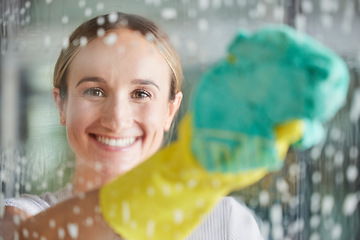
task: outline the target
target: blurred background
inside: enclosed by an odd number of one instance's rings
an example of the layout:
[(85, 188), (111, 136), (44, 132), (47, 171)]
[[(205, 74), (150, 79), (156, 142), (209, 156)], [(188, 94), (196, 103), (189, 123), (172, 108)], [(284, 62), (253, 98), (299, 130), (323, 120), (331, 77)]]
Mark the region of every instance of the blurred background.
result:
[[(56, 108), (51, 95), (52, 85), (52, 73), (56, 59), (73, 29), (82, 22), (98, 15), (116, 11), (139, 14), (155, 21), (168, 33), (173, 44), (180, 54), (185, 74), (184, 93), (186, 97), (206, 68), (225, 55), (227, 45), (239, 29), (255, 30), (267, 24), (280, 24), (289, 25), (312, 36), (331, 48), (345, 60), (351, 73), (351, 81), (347, 104), (327, 127), (328, 135), (326, 141), (304, 152), (289, 151), (283, 170), (271, 174), (255, 185), (231, 194), (249, 206), (262, 221), (262, 229), (265, 239), (308, 239), (312, 240), (329, 239), (360, 240), (360, 213), (358, 208), (360, 197), (359, 167), (360, 67), (360, 0), (108, 0), (104, 1), (90, 0), (0, 0), (0, 151), (1, 207), (5, 197), (13, 197), (25, 192), (37, 194), (46, 191), (56, 191), (70, 180), (73, 166), (73, 156), (66, 143), (64, 128), (60, 125)], [(186, 98), (181, 112), (185, 111), (188, 102)]]

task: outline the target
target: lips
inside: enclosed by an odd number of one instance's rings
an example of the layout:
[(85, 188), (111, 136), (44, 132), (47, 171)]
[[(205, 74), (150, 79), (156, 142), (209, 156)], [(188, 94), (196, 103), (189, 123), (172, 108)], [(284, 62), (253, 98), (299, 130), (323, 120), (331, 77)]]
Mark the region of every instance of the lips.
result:
[(136, 141), (136, 139), (135, 137), (121, 138), (112, 138), (101, 136), (95, 136), (95, 139), (100, 143), (108, 146), (117, 147), (126, 147), (132, 144)]

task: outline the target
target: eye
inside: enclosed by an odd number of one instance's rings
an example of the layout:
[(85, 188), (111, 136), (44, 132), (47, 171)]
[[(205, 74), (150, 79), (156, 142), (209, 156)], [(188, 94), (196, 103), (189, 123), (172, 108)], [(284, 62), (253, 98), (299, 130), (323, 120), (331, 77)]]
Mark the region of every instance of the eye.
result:
[(102, 89), (98, 88), (91, 88), (87, 89), (84, 93), (84, 95), (88, 95), (94, 97), (104, 97), (106, 96)]
[(132, 97), (137, 99), (150, 98), (153, 96), (147, 91), (145, 90), (136, 90), (132, 93)]

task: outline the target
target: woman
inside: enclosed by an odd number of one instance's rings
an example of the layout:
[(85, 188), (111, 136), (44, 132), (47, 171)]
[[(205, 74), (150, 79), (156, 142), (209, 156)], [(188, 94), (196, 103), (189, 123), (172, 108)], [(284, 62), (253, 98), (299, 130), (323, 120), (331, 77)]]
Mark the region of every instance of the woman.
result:
[[(60, 114), (60, 122), (66, 129), (69, 144), (75, 154), (76, 167), (72, 188), (65, 188), (54, 194), (46, 193), (40, 197), (24, 195), (21, 199), (7, 199), (5, 219), (10, 227), (15, 227), (12, 220), (23, 215), (29, 217), (51, 206), (77, 195), (101, 186), (117, 176), (127, 172), (154, 154), (162, 145), (165, 132), (169, 131), (182, 99), (181, 86), (183, 77), (179, 58), (166, 37), (153, 22), (138, 16), (120, 13), (113, 13), (89, 20), (77, 28), (69, 39), (68, 47), (62, 51), (55, 66), (53, 95)], [(225, 222), (236, 221), (236, 216), (246, 216), (248, 229), (241, 231), (250, 239), (249, 233), (254, 232), (254, 236), (260, 236), (256, 223), (250, 212), (233, 200), (226, 198), (194, 234), (192, 239), (211, 238), (217, 239), (216, 234), (226, 235), (224, 226), (219, 227), (220, 219), (225, 218)], [(101, 218), (98, 212), (89, 210), (88, 214), (94, 214), (89, 223), (96, 220), (97, 232), (104, 240), (104, 234), (109, 234), (107, 239), (117, 237)], [(45, 225), (51, 220), (51, 211), (61, 212), (76, 201), (82, 201), (82, 198), (75, 198), (69, 203), (64, 203), (47, 211), (48, 218), (43, 219)], [(69, 216), (68, 220), (72, 222), (86, 218), (82, 213), (76, 216)], [(96, 239), (92, 232), (83, 231), (82, 239), (88, 239), (87, 234)], [(89, 200), (81, 203), (81, 207), (86, 209), (87, 204), (95, 203)], [(88, 192), (86, 198), (91, 199), (93, 192)], [(6, 233), (12, 234), (13, 231), (7, 228)], [(231, 227), (237, 227), (232, 223)]]

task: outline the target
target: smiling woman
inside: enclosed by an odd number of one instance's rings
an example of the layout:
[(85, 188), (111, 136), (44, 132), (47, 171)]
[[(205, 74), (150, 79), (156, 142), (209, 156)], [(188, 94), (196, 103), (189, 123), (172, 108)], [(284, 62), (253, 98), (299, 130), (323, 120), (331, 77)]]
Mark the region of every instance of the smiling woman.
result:
[[(115, 177), (128, 171), (154, 154), (162, 145), (165, 132), (169, 130), (182, 99), (181, 87), (182, 83), (182, 70), (178, 56), (169, 41), (167, 36), (152, 22), (139, 16), (120, 13), (112, 13), (107, 15), (96, 17), (80, 25), (71, 35), (67, 46), (62, 50), (55, 66), (53, 96), (59, 111), (61, 125), (65, 126), (69, 144), (75, 155), (75, 175), (70, 188), (63, 189), (56, 193), (46, 193), (40, 197), (27, 195), (17, 199), (8, 199), (5, 218), (8, 225), (13, 226), (13, 216), (31, 216), (54, 204), (80, 193), (94, 189), (101, 186)], [(13, 233), (7, 229), (6, 233)]]
[[(69, 144), (75, 155), (75, 175), (71, 185), (54, 193), (45, 193), (40, 196), (28, 195), (6, 200), (5, 214), (2, 224), (4, 239), (12, 239), (17, 236), (17, 228), (20, 219), (32, 217), (30, 222), (40, 224), (40, 229), (23, 229), (21, 233), (25, 238), (30, 230), (38, 236), (55, 228), (56, 224), (54, 220), (58, 215), (70, 223), (86, 221), (87, 228), (96, 221), (101, 239), (118, 238), (101, 218), (98, 211), (92, 212), (87, 206), (98, 205), (92, 197), (96, 196), (92, 190), (97, 189), (117, 177), (126, 173), (156, 153), (161, 147), (164, 141), (164, 133), (170, 131), (173, 121), (182, 101), (181, 89), (183, 74), (178, 55), (171, 45), (166, 35), (152, 22), (140, 16), (118, 13), (112, 13), (91, 19), (78, 27), (70, 37), (67, 46), (62, 50), (55, 66), (53, 96), (59, 111), (61, 125), (65, 127)], [(226, 197), (190, 239), (225, 239), (229, 231), (246, 236), (246, 239), (259, 239), (260, 235), (258, 227), (250, 211), (232, 199)], [(65, 233), (63, 228), (59, 228), (56, 234), (58, 238), (63, 239), (72, 232)], [(81, 235), (85, 239), (99, 239), (94, 235), (88, 236), (85, 230)], [(74, 196), (81, 196), (79, 206), (71, 205), (80, 200)], [(51, 206), (55, 206), (43, 213), (38, 214)], [(230, 223), (231, 228), (221, 225)], [(110, 235), (104, 238), (104, 231)], [(87, 209), (85, 216), (82, 209)], [(85, 191), (87, 198), (83, 199)]]

